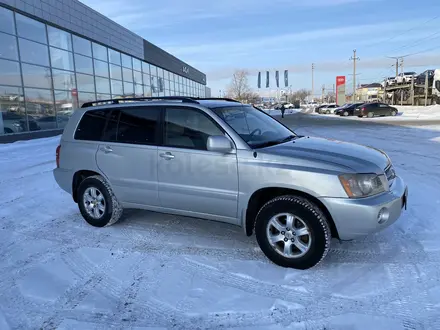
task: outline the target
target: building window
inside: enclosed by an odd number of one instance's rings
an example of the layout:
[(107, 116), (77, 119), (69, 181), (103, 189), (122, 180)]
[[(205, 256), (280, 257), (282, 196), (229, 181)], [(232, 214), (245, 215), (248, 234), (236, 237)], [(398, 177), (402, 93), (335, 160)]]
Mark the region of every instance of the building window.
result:
[(46, 44), (47, 42), (46, 29), (45, 24), (34, 20), (25, 16), (16, 13), (16, 17), (17, 31), (19, 36), (35, 41)]
[(52, 79), (50, 70), (48, 67), (44, 67), (26, 64), (22, 64), (22, 69), (24, 85), (28, 87), (47, 88), (48, 89), (52, 88)]
[[(15, 35), (15, 28), (13, 16), (13, 12), (5, 8), (1, 7), (0, 8), (0, 31)], [(1, 130), (0, 133), (1, 135)]]
[(84, 103), (89, 102), (95, 101), (96, 100), (95, 93), (79, 92), (78, 93), (78, 107), (81, 107)]
[(122, 68), (119, 66), (110, 64), (110, 77), (113, 79), (122, 80)]
[(129, 56), (125, 54), (121, 54), (122, 60), (122, 66), (128, 68), (132, 69), (132, 58)]
[(101, 45), (94, 43), (93, 44), (93, 57), (96, 59), (101, 60), (106, 62), (108, 61), (107, 54), (107, 48)]
[(77, 82), (78, 90), (80, 91), (94, 93), (95, 91), (95, 87), (94, 78), (92, 75), (88, 75), (76, 73)]
[(49, 45), (52, 46), (66, 50), (71, 51), (72, 51), (72, 43), (71, 34), (62, 30), (49, 26), (47, 26), (48, 30), (48, 33)]
[(127, 96), (133, 96), (134, 92), (134, 87), (133, 83), (124, 82), (123, 87), (124, 85), (124, 95)]
[(73, 59), (73, 54), (70, 52), (56, 48), (50, 47), (51, 65), (54, 68), (73, 71), (74, 70)]
[(111, 80), (111, 89), (112, 97), (114, 97), (114, 98), (123, 96), (123, 86), (121, 81), (113, 80)]
[(108, 49), (109, 62), (116, 65), (121, 66), (121, 54), (118, 52), (112, 49)]
[(148, 63), (144, 62), (142, 62), (142, 72), (145, 74), (150, 74), (150, 65)]
[(28, 116), (29, 131), (37, 130), (41, 129), (41, 125), (44, 129), (52, 129), (56, 128), (56, 121), (47, 121), (47, 117), (55, 117), (55, 110), (52, 92), (51, 90), (25, 88), (24, 92), (25, 94), (26, 108), (26, 112)]
[(77, 72), (89, 74), (93, 74), (93, 63), (91, 58), (84, 56), (76, 54), (74, 55), (75, 61), (75, 68)]
[(67, 90), (71, 91), (71, 90), (76, 88), (75, 74), (72, 72), (53, 69), (52, 71), (54, 88), (57, 89)]
[(142, 70), (142, 65), (140, 60), (133, 58), (133, 69), (141, 72)]
[(36, 64), (40, 65), (49, 66), (49, 54), (47, 45), (43, 45), (39, 43), (19, 38), (20, 57), (22, 62), (27, 62), (32, 64)]
[(6, 134), (17, 133), (27, 130), (24, 103), (24, 97), (23, 92), (21, 87), (0, 86), (0, 135)]
[(109, 67), (107, 62), (105, 62), (98, 60), (94, 60), (94, 63), (95, 75), (104, 77), (108, 78), (109, 76)]
[(111, 95), (109, 94), (99, 94), (98, 92), (96, 99), (99, 100), (106, 100), (111, 99)]
[(75, 53), (85, 55), (91, 57), (92, 55), (91, 46), (91, 42), (88, 40), (82, 38), (75, 35), (73, 35), (73, 45), (74, 51)]
[(133, 73), (131, 69), (123, 68), (123, 80), (127, 82), (133, 82)]
[(96, 87), (96, 92), (99, 94), (110, 94), (110, 90), (109, 79), (99, 77), (95, 77)]
[(134, 83), (138, 84), (142, 84), (142, 74), (140, 72), (134, 71), (133, 70), (134, 82)]
[(9, 34), (0, 33), (0, 58), (15, 60), (18, 60), (17, 41), (15, 36), (7, 35)]
[(135, 84), (135, 94), (137, 97), (142, 96), (143, 96), (144, 93), (143, 86), (139, 84)]

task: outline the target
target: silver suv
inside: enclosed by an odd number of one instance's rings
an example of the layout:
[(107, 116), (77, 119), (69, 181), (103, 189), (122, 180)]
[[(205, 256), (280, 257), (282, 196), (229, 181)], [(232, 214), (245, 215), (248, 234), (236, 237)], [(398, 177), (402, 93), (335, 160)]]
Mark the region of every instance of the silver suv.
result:
[(307, 270), (318, 263), (327, 255), (332, 237), (342, 240), (351, 240), (383, 229), (396, 221), (407, 201), (407, 188), (402, 179), (396, 175), (389, 157), (382, 151), (354, 144), (298, 135), (267, 114), (251, 106), (227, 99), (205, 99), (181, 97), (162, 97), (89, 102), (74, 113), (66, 126), (57, 150), (57, 167), (54, 171), (55, 179), (61, 188), (71, 194), (85, 220), (91, 225), (101, 227), (113, 224), (121, 218), (123, 208), (135, 208), (224, 222), (241, 226), (248, 237), (255, 231), (257, 242), (265, 255), (277, 265)]

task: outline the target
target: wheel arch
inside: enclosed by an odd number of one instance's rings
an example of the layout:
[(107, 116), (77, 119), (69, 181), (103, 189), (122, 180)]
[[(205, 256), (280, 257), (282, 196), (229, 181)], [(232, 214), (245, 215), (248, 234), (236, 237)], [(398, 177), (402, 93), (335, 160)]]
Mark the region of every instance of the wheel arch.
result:
[(306, 192), (294, 189), (278, 187), (266, 187), (258, 190), (253, 193), (250, 198), (247, 205), (246, 211), (244, 214), (245, 218), (244, 225), (244, 229), (247, 236), (251, 236), (253, 234), (254, 226), (258, 212), (264, 204), (274, 198), (285, 195), (293, 195), (305, 198), (316, 205), (324, 214), (328, 220), (331, 231), (332, 237), (339, 238), (336, 226), (330, 213), (324, 204), (317, 198)]
[(78, 203), (78, 200), (77, 191), (80, 184), (83, 180), (89, 177), (97, 175), (101, 176), (103, 175), (99, 173), (94, 171), (88, 170), (81, 170), (76, 172), (73, 176), (72, 183), (72, 196), (75, 203)]

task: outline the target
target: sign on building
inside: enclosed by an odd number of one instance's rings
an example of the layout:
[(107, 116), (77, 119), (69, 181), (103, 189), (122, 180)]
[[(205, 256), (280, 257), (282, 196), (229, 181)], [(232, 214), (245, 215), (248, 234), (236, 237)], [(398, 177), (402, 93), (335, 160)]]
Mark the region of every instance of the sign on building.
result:
[(336, 79), (336, 104), (337, 104), (341, 105), (346, 103), (346, 77), (344, 76), (337, 76)]

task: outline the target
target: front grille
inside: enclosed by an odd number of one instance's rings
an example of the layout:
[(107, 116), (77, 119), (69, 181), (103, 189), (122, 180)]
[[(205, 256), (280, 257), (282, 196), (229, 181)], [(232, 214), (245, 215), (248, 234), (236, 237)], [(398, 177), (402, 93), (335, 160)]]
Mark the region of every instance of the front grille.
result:
[(393, 186), (392, 185), (396, 176), (396, 174), (394, 169), (392, 165), (391, 164), (385, 168), (385, 174), (387, 179), (389, 183), (389, 186)]

